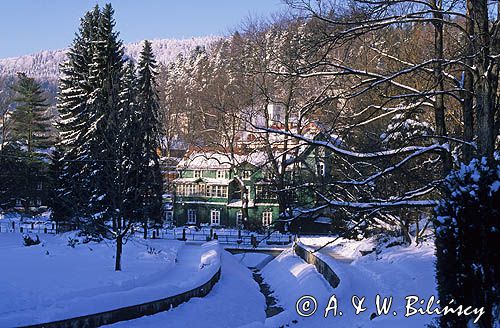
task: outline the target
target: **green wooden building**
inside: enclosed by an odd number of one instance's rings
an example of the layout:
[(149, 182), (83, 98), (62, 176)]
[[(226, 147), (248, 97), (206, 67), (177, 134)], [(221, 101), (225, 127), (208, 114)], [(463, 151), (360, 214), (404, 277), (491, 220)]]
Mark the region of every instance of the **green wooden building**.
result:
[[(239, 228), (244, 226), (259, 227), (270, 227), (279, 216), (279, 206), (276, 200), (276, 196), (271, 190), (271, 184), (260, 167), (265, 160), (261, 153), (250, 156), (230, 156), (223, 154), (204, 152), (194, 152), (189, 154), (177, 165), (178, 173), (178, 178), (173, 181), (174, 187), (172, 215), (168, 215), (176, 226), (189, 225), (204, 225)], [(244, 203), (247, 203), (248, 215), (248, 222), (243, 223), (243, 211)], [(242, 196), (242, 189), (247, 192), (248, 197)]]

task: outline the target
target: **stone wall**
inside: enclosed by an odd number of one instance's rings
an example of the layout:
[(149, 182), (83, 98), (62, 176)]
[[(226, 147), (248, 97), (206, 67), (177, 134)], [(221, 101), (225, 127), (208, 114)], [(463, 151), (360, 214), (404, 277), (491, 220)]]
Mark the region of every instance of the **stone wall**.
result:
[(319, 273), (323, 275), (323, 276), (332, 287), (332, 288), (336, 288), (339, 284), (340, 280), (336, 273), (332, 269), (329, 265), (319, 258), (318, 256), (304, 248), (299, 244), (296, 243), (294, 246), (295, 253), (308, 263), (314, 265)]
[(104, 325), (112, 324), (117, 322), (135, 319), (147, 315), (151, 315), (168, 310), (188, 301), (194, 297), (202, 297), (207, 295), (220, 278), (221, 270), (220, 268), (209, 281), (202, 285), (186, 292), (162, 299), (141, 304), (121, 308), (99, 313), (73, 318), (52, 322), (34, 325), (26, 326), (32, 328), (83, 328), (96, 327)]

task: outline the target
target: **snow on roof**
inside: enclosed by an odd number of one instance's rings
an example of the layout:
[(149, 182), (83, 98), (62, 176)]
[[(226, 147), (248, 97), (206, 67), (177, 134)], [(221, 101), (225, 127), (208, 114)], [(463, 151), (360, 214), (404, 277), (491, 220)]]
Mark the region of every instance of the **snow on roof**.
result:
[(232, 163), (231, 159), (228, 155), (210, 152), (192, 152), (189, 156), (184, 158), (179, 162), (178, 167), (182, 168), (195, 169), (205, 169), (209, 168), (216, 169), (228, 169), (232, 167)]
[(233, 167), (238, 166), (244, 163), (248, 163), (258, 167), (264, 165), (267, 161), (267, 155), (263, 152), (253, 152), (249, 154), (235, 154), (231, 156), (231, 154), (212, 152), (192, 152), (188, 157), (184, 157), (179, 163), (177, 167), (183, 169), (229, 169)]
[(192, 183), (202, 183), (214, 185), (228, 185), (231, 181), (232, 183), (233, 179), (220, 179), (212, 178), (198, 177), (196, 178), (178, 178), (174, 180), (173, 179), (173, 183), (181, 184)]

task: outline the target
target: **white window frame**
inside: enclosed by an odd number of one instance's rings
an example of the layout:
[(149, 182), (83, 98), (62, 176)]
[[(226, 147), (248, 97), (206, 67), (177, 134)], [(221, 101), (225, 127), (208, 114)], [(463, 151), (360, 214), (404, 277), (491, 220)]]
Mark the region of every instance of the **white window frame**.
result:
[(201, 170), (194, 170), (193, 173), (193, 177), (196, 178), (202, 178), (203, 176), (203, 171)]
[(173, 211), (169, 211), (171, 210), (167, 211), (166, 210), (165, 216), (166, 214), (165, 218), (165, 221), (168, 223), (173, 224)]
[(220, 226), (221, 215), (221, 211), (216, 209), (212, 209), (210, 212), (210, 225), (213, 226)]
[(242, 180), (243, 180), (247, 181), (251, 179), (252, 171), (248, 170), (243, 170), (242, 173)]
[(325, 176), (326, 171), (325, 168), (325, 163), (323, 162), (318, 162), (316, 165), (316, 171), (318, 172), (316, 172), (318, 176)]
[(242, 211), (238, 211), (237, 213), (236, 211), (236, 216), (235, 220), (236, 222), (236, 226), (238, 227), (242, 225), (243, 225), (243, 215)]
[(207, 197), (216, 198), (227, 198), (228, 196), (228, 187), (223, 185), (207, 185), (206, 191), (206, 195)]
[(267, 227), (271, 225), (272, 223), (272, 211), (264, 211), (262, 214), (262, 225), (265, 227)]
[(219, 179), (226, 179), (227, 177), (227, 170), (217, 170), (216, 173), (216, 178)]
[(196, 224), (197, 218), (197, 214), (195, 209), (187, 209), (187, 224)]

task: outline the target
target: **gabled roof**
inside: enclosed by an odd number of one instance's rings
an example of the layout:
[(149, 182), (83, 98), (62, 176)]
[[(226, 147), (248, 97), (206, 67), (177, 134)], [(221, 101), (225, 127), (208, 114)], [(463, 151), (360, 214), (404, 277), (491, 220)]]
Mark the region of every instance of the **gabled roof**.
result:
[(267, 155), (263, 152), (254, 152), (247, 154), (235, 154), (231, 156), (231, 154), (209, 151), (193, 151), (181, 160), (177, 166), (178, 169), (202, 170), (213, 169), (215, 170), (220, 169), (228, 169), (240, 166), (244, 164), (249, 164), (256, 167), (260, 167), (267, 162)]

